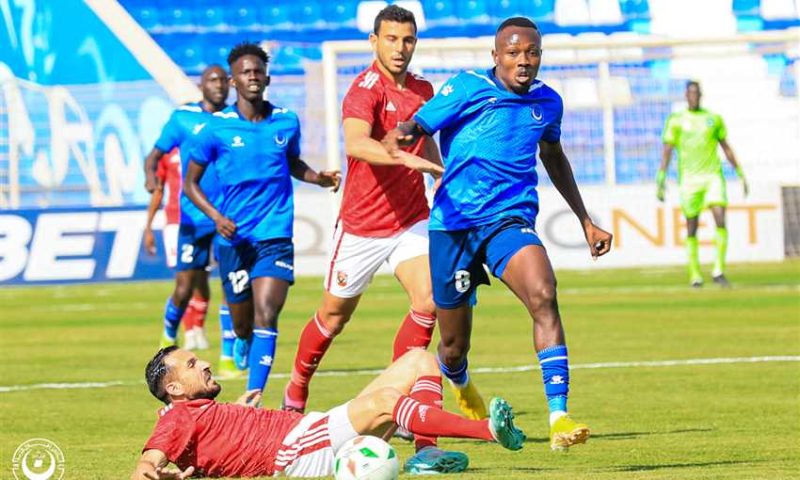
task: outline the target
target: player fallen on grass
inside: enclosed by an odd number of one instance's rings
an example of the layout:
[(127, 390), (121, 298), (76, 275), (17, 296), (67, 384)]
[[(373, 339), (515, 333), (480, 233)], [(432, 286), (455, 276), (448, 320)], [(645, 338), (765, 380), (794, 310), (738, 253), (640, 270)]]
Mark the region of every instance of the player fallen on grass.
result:
[[(285, 389), (283, 408), (305, 411), (312, 376), (336, 336), (340, 334), (353, 315), (363, 293), (382, 264), (387, 263), (410, 299), (410, 310), (405, 316), (394, 340), (393, 359), (397, 359), (411, 348), (428, 348), (436, 321), (435, 308), (432, 298), (428, 254), (428, 225), (429, 210), (422, 173), (441, 174), (441, 160), (435, 142), (427, 136), (406, 149), (425, 158), (408, 155), (398, 160), (387, 153), (379, 141), (401, 120), (407, 120), (434, 94), (430, 82), (407, 71), (416, 46), (416, 25), (413, 13), (396, 5), (390, 5), (377, 14), (370, 40), (376, 60), (355, 78), (343, 101), (342, 110), (345, 148), (348, 158), (347, 179), (325, 279), (322, 302), (301, 333), (291, 378)], [(459, 471), (466, 458), (462, 453), (439, 450), (435, 438), (415, 437), (415, 447), (419, 453), (405, 463), (404, 470), (411, 473)], [(456, 390), (458, 405), (469, 418), (479, 419), (487, 416), (485, 403), (471, 382)]]
[[(332, 475), (336, 450), (349, 440), (362, 434), (379, 436), (396, 423), (420, 435), (465, 438), (497, 442), (507, 449), (520, 450), (526, 435), (514, 426), (512, 408), (503, 400), (495, 397), (490, 403), (490, 418), (481, 420), (468, 419), (442, 410), (442, 382), (435, 356), (422, 350), (412, 350), (399, 358), (351, 400), (324, 413), (312, 412), (305, 415), (293, 411), (260, 409), (248, 406), (258, 402), (259, 390), (247, 392), (234, 405), (214, 401), (222, 388), (213, 378), (209, 363), (199, 359), (190, 351), (169, 347), (157, 352), (144, 371), (149, 391), (167, 406), (159, 410), (158, 420), (133, 474), (132, 479), (184, 479), (194, 475), (209, 477), (244, 477), (282, 475), (289, 477), (319, 477)], [(170, 462), (179, 469), (167, 468)]]
[(495, 67), (486, 71), (461, 73), (448, 80), (437, 94), (416, 113), (411, 121), (390, 132), (383, 142), (389, 152), (397, 152), (399, 145), (439, 132), (445, 168), (441, 184), (435, 194), (430, 223), (430, 256), (434, 300), (436, 304), (441, 338), (438, 349), (438, 359), (443, 375), (458, 385), (467, 382), (472, 315), (477, 285), (490, 283), (484, 265), (521, 299), (533, 321), (534, 344), (541, 368), (550, 414), (551, 448), (561, 449), (587, 441), (589, 426), (574, 421), (567, 413), (567, 399), (570, 381), (566, 341), (556, 298), (556, 279), (546, 251), (535, 230), (535, 219), (539, 210), (536, 165), (537, 151), (553, 183), (580, 221), (592, 256), (596, 258), (609, 252), (612, 236), (594, 224), (586, 211), (560, 140), (563, 106), (561, 97), (536, 77), (541, 63), (541, 35), (535, 23), (525, 17), (514, 17), (503, 22), (497, 30), (492, 54)]
[[(235, 104), (215, 114), (201, 130), (192, 144), (188, 169), (185, 175), (185, 193), (215, 224), (219, 236), (216, 248), (223, 288), (233, 321), (236, 338), (233, 349), (234, 361), (241, 370), (250, 367), (247, 390), (263, 390), (267, 382), (277, 347), (278, 318), (294, 280), (294, 249), (292, 240), (294, 213), (292, 177), (304, 182), (337, 189), (339, 184), (339, 172), (315, 172), (300, 157), (300, 124), (296, 114), (264, 100), (264, 92), (269, 83), (267, 72), (268, 56), (257, 44), (245, 42), (235, 46), (230, 52), (228, 60), (237, 97)], [(221, 190), (221, 200), (216, 205), (209, 201), (202, 187), (202, 181), (209, 165), (213, 165)]]
[(726, 182), (717, 150), (718, 144), (741, 180), (745, 197), (748, 193), (748, 184), (731, 148), (727, 142), (727, 131), (721, 116), (702, 108), (700, 104), (702, 93), (698, 81), (689, 81), (686, 85), (687, 109), (670, 115), (667, 120), (662, 137), (664, 144), (661, 163), (657, 176), (657, 198), (663, 202), (665, 198), (667, 169), (674, 149), (678, 150), (678, 177), (681, 209), (686, 218), (687, 230), (686, 243), (690, 283), (691, 287), (702, 287), (703, 281), (699, 258), (699, 243), (697, 237), (700, 213), (705, 208), (711, 209), (716, 226), (715, 237), (716, 255), (712, 272), (712, 281), (724, 287), (730, 286), (724, 273), (728, 239), (728, 233), (725, 220), (727, 201)]
[[(203, 71), (199, 85), (203, 100), (178, 107), (164, 126), (158, 139), (145, 160), (146, 189), (153, 194), (145, 234), (145, 245), (149, 252), (154, 248), (150, 231), (154, 203), (165, 184), (170, 188), (168, 201), (179, 200), (173, 204), (168, 203), (166, 211), (168, 222), (164, 232), (168, 266), (177, 268), (173, 293), (167, 300), (163, 317), (164, 329), (160, 341), (161, 347), (176, 344), (179, 325), (183, 319), (185, 332), (184, 347), (188, 349), (208, 349), (208, 343), (204, 327), (210, 295), (208, 272), (215, 229), (214, 223), (185, 196), (181, 184), (181, 174), (187, 170), (189, 145), (200, 125), (204, 125), (213, 113), (225, 109), (229, 88), (227, 72), (218, 65), (211, 65)], [(203, 187), (211, 202), (218, 202), (218, 188), (215, 174), (211, 172), (204, 178)], [(220, 361), (220, 372), (224, 375), (235, 375), (230, 354), (225, 351), (226, 342), (223, 337), (223, 350)], [(223, 333), (231, 330), (229, 316), (225, 314), (228, 308), (222, 304), (220, 312)], [(167, 156), (178, 163), (163, 165)]]

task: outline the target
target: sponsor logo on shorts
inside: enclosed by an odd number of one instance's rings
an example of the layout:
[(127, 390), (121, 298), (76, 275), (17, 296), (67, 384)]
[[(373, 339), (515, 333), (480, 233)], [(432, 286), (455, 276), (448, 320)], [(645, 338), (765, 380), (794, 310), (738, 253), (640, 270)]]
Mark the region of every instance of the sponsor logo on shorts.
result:
[(346, 273), (342, 271), (337, 271), (336, 273), (336, 277), (337, 285), (341, 287), (345, 287), (346, 286), (348, 281), (348, 277)]
[(293, 271), (293, 266), (285, 262), (278, 260), (279, 261), (275, 261), (274, 265), (288, 270)]

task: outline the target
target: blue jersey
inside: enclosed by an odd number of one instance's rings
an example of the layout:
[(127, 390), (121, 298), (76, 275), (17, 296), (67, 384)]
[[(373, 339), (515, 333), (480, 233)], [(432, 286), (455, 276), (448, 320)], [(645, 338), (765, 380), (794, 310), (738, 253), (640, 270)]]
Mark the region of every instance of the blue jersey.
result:
[(536, 156), (539, 141), (556, 142), (560, 140), (560, 129), (563, 107), (561, 98), (556, 92), (539, 80), (535, 80), (526, 94), (521, 95), (507, 90), (494, 75), (493, 69), (482, 74), (471, 71), (458, 74), (447, 81), (436, 95), (415, 114), (414, 119), (429, 135), (440, 130), (440, 144), (445, 170), (441, 185), (436, 192), (430, 218), (430, 230), (459, 230), (491, 223), (510, 216), (534, 219), (538, 211)]
[[(191, 148), (191, 141), (200, 128), (211, 118), (211, 113), (203, 110), (201, 102), (197, 102), (184, 105), (175, 110), (163, 128), (160, 136), (154, 147), (166, 153), (177, 147), (179, 151), (182, 175), (187, 171), (189, 158), (187, 154)], [(197, 233), (215, 230), (214, 222), (193, 204), (181, 188), (180, 203), (181, 224), (192, 226)], [(219, 201), (220, 193), (214, 168), (210, 168), (205, 172), (200, 185), (211, 203), (217, 205)]]
[(216, 114), (198, 135), (190, 153), (191, 160), (201, 165), (207, 166), (213, 163), (222, 193), (218, 210), (238, 225), (235, 236), (231, 241), (220, 237), (219, 242), (224, 245), (235, 245), (244, 241), (255, 242), (278, 238), (291, 238), (293, 234), (293, 222), (294, 214), (292, 181), (290, 175), (289, 160), (300, 157), (300, 126), (298, 116), (289, 110), (268, 105), (269, 113), (263, 121), (251, 122), (241, 116), (235, 104)]

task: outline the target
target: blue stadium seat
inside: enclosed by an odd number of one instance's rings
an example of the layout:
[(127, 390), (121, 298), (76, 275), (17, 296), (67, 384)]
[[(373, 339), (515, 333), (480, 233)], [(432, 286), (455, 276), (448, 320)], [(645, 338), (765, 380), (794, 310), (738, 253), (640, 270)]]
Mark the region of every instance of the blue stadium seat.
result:
[(262, 28), (261, 22), (259, 16), (259, 8), (250, 6), (240, 5), (235, 7), (231, 7), (223, 9), (223, 19), (225, 26), (234, 31), (248, 30), (258, 30)]
[(650, 10), (648, 0), (619, 0), (621, 11), (626, 20), (642, 20), (650, 18)]
[(177, 6), (162, 10), (162, 20), (165, 27), (177, 30), (190, 30), (195, 28), (196, 20), (193, 9), (187, 8), (182, 8)]
[(733, 0), (733, 4), (732, 7), (733, 11), (736, 16), (755, 16), (759, 15), (760, 11), (761, 0)]
[(156, 28), (160, 28), (162, 26), (159, 15), (158, 9), (154, 8), (140, 8), (131, 11), (133, 17), (144, 29), (149, 30)]
[(503, 20), (510, 17), (517, 16), (524, 16), (529, 17), (538, 22), (552, 22), (555, 8), (555, 0), (497, 0), (489, 3), (488, 9), (491, 16), (496, 20)]
[(222, 27), (225, 23), (225, 15), (229, 8), (225, 8), (212, 6), (207, 6), (205, 7), (201, 7), (196, 11), (196, 15), (198, 26), (200, 26), (213, 29)]
[(491, 19), (489, 13), (488, 7), (486, 3), (487, 0), (469, 0), (465, 2), (462, 2), (456, 12), (461, 19), (471, 23), (481, 23), (483, 24), (490, 23)]
[(442, 0), (422, 0), (422, 4), (426, 19), (429, 26), (433, 27), (441, 25), (454, 25), (458, 23), (457, 13), (450, 1)]
[(290, 19), (293, 24), (301, 29), (318, 29), (324, 27), (326, 22), (323, 18), (321, 5), (317, 2), (309, 1), (294, 5), (294, 8), (290, 9)]
[(261, 12), (264, 25), (263, 25), (266, 30), (276, 30), (290, 28), (292, 24), (292, 19), (290, 18), (291, 12), (290, 6), (287, 5), (282, 2), (265, 7), (267, 8)]
[(328, 24), (329, 28), (353, 28), (356, 26), (357, 6), (358, 2), (343, 0), (325, 2), (322, 7), (324, 17)]

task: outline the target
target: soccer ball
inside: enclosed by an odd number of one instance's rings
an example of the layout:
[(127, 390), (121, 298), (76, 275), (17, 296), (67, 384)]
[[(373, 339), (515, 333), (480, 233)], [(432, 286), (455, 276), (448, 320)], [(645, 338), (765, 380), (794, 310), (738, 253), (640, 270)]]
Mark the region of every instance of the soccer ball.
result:
[(334, 475), (337, 480), (394, 480), (398, 478), (399, 470), (399, 462), (395, 450), (387, 443), (378, 437), (370, 436), (357, 436), (344, 444), (337, 452), (334, 462)]

